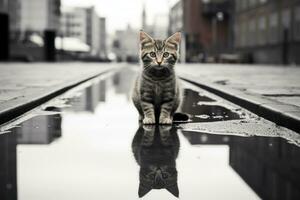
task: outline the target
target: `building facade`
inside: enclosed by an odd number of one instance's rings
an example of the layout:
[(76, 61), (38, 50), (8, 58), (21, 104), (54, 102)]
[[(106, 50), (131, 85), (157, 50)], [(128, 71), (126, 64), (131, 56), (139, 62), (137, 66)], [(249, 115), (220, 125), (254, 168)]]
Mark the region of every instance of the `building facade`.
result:
[(65, 37), (72, 37), (80, 39), (83, 42), (87, 44), (87, 17), (87, 13), (85, 9), (83, 8), (64, 8), (62, 9), (61, 26), (61, 34)]
[(99, 54), (100, 52), (100, 57), (105, 58), (107, 58), (107, 41), (106, 24), (106, 18), (102, 17), (100, 17), (99, 19), (100, 23), (99, 21), (100, 32), (99, 34), (100, 38), (99, 45), (100, 50)]
[(81, 41), (90, 46), (91, 54), (97, 56), (105, 57), (106, 53), (106, 31), (105, 18), (99, 18), (94, 8), (95, 7), (85, 7), (87, 8), (79, 7), (75, 7), (71, 8), (64, 8), (62, 12), (61, 25), (61, 34), (65, 37), (71, 37), (80, 39)]
[(300, 0), (236, 0), (235, 3), (235, 24), (234, 28), (235, 32), (235, 42), (234, 42), (236, 51), (247, 57), (249, 62), (260, 63), (279, 64), (300, 63), (300, 57), (297, 55), (300, 50)]
[(21, 21), (21, 31), (24, 32), (30, 32), (41, 33), (45, 31), (43, 30), (51, 30), (58, 31), (60, 27), (60, 7), (61, 3), (60, 0), (21, 0), (21, 15), (20, 13), (21, 18), (20, 23)]
[(138, 61), (139, 51), (138, 30), (132, 28), (128, 25), (127, 29), (123, 30), (117, 30), (115, 33), (113, 44), (113, 51), (116, 56), (117, 61), (123, 61), (136, 62)]
[(5, 13), (9, 15), (9, 23), (10, 39), (12, 40), (16, 39), (20, 36), (21, 28), (21, 0), (0, 0), (0, 12)]
[(231, 39), (232, 35), (230, 32), (230, 26), (232, 19), (230, 15), (232, 5), (230, 0), (213, 0), (209, 1), (191, 0), (180, 0), (170, 9), (169, 24), (169, 32), (175, 32), (181, 29), (183, 36), (183, 46), (185, 53), (185, 60), (188, 62), (197, 62), (201, 61), (205, 62), (207, 57), (217, 57), (221, 54), (231, 52)]

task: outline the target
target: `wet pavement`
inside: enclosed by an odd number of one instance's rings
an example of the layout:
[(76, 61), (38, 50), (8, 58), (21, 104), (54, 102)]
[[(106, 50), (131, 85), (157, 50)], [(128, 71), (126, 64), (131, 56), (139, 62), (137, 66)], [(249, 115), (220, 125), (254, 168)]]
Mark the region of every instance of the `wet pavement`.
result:
[(187, 83), (183, 83), (184, 95), (181, 111), (190, 115), (190, 121), (169, 126), (143, 126), (138, 124), (138, 114), (130, 100), (130, 89), (135, 76), (135, 69), (125, 69), (118, 73), (105, 77), (100, 77), (79, 86), (11, 122), (0, 127), (0, 199), (38, 200), (45, 199), (137, 199), (141, 196), (145, 199), (178, 199), (207, 199), (300, 199), (300, 138), (298, 134), (285, 128), (278, 126), (218, 97)]

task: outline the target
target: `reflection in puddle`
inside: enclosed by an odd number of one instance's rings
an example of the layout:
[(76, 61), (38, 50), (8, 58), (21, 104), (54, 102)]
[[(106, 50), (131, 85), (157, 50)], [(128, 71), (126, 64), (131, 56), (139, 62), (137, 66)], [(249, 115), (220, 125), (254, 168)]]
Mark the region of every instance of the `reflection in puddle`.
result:
[[(185, 88), (184, 92), (184, 96), (183, 101), (181, 108), (182, 112), (187, 113), (191, 115), (191, 118), (190, 118), (192, 122), (208, 122), (221, 121), (228, 120), (241, 119), (240, 115), (227, 108), (223, 107), (225, 106), (218, 105), (219, 103), (212, 99), (204, 95), (198, 94), (200, 93), (190, 89)], [(208, 102), (210, 103), (206, 104), (204, 104)]]
[(252, 137), (248, 138), (235, 136), (221, 135), (214, 135), (198, 132), (182, 131), (183, 134), (192, 145), (229, 145), (229, 164), (244, 180), (262, 199), (300, 199), (300, 177), (298, 176), (300, 173), (300, 148), (292, 144), (287, 143), (284, 139), (280, 138)]
[(139, 176), (139, 188), (138, 193), (139, 197), (143, 197), (145, 195), (153, 189), (162, 189), (164, 188), (178, 198), (179, 194), (177, 179), (176, 159), (178, 155), (179, 149), (179, 141), (176, 128), (169, 126), (140, 126), (135, 135), (132, 142), (132, 149), (135, 158), (137, 162), (140, 167)]
[[(300, 199), (299, 188), (300, 152), (297, 146), (288, 143), (282, 137), (282, 130), (266, 121), (258, 120), (253, 123), (248, 123), (248, 118), (240, 114), (237, 108), (231, 109), (227, 104), (196, 90), (186, 88), (182, 111), (191, 115), (193, 123), (186, 123), (190, 131), (181, 128), (182, 124), (175, 126), (138, 126), (138, 115), (130, 100), (130, 87), (135, 75), (131, 70), (126, 69), (108, 78), (88, 82), (40, 108), (44, 110), (35, 111), (32, 118), (19, 124), (8, 133), (0, 134), (0, 199), (28, 199), (32, 200), (49, 199), (66, 199), (79, 200), (87, 198), (91, 200), (95, 199), (136, 199), (141, 196), (146, 199), (176, 199), (180, 191), (180, 198), (189, 200), (198, 199)], [(225, 134), (216, 135), (192, 131), (196, 124), (202, 128), (210, 124), (226, 132), (229, 128), (223, 125), (228, 122), (237, 123), (242, 127), (239, 132), (243, 133), (243, 128), (252, 126), (253, 135), (268, 132), (275, 127), (277, 131), (273, 131), (271, 137), (242, 137)], [(264, 130), (254, 129), (262, 126)], [(49, 115), (35, 115), (48, 113)]]

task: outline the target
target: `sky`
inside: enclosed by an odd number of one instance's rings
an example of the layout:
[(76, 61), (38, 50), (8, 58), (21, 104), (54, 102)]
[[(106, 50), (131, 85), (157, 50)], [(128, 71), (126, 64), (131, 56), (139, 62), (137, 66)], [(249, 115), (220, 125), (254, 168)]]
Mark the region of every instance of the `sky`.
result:
[(168, 14), (169, 8), (179, 0), (62, 0), (62, 6), (75, 6), (79, 7), (84, 6), (95, 6), (96, 11), (100, 17), (106, 17), (107, 23), (107, 29), (108, 33), (112, 33), (116, 30), (126, 28), (128, 24), (135, 28), (140, 28), (141, 24), (141, 19), (143, 4), (144, 4), (146, 9), (147, 15), (147, 22), (151, 24), (155, 16), (155, 15), (162, 14)]

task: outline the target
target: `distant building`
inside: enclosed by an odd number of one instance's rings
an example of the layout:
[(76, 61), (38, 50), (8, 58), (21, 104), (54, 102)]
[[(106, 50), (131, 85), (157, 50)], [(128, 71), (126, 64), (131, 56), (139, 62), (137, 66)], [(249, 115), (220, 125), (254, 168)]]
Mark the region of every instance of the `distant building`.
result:
[(114, 52), (116, 56), (118, 61), (123, 61), (136, 62), (138, 61), (139, 47), (138, 34), (138, 30), (133, 29), (128, 25), (127, 29), (125, 30), (120, 30), (116, 31), (115, 36), (115, 38), (113, 42), (113, 52)]
[(94, 7), (89, 7), (85, 8), (81, 7), (74, 7), (70, 8), (64, 8), (62, 12), (61, 25), (61, 32), (64, 37), (72, 37), (80, 39), (83, 42), (90, 46), (91, 54), (98, 56), (101, 55), (106, 55), (106, 33), (105, 18), (99, 18), (94, 9)]
[(205, 61), (208, 56), (217, 57), (221, 54), (230, 52), (232, 43), (231, 39), (230, 26), (232, 20), (230, 16), (231, 10), (230, 11), (232, 5), (229, 0), (213, 0), (209, 1), (205, 0), (179, 0), (171, 9), (169, 19), (170, 20), (169, 27), (169, 33), (181, 30), (183, 35), (183, 42), (182, 47), (184, 50), (185, 60), (188, 62), (194, 62)]
[(9, 19), (10, 37), (11, 39), (15, 39), (15, 38), (19, 37), (21, 29), (21, 0), (0, 0), (0, 12), (5, 13), (6, 13), (9, 15)]
[(65, 37), (72, 37), (80, 39), (83, 42), (87, 44), (87, 12), (85, 8), (64, 8), (62, 9), (61, 26), (61, 34)]
[(235, 24), (234, 28), (235, 32), (235, 48), (237, 52), (240, 52), (248, 58), (249, 62), (260, 63), (295, 63), (300, 64), (300, 59), (299, 55), (300, 47), (300, 0), (282, 0), (278, 1), (272, 0), (251, 0), (245, 1), (235, 0)]
[(99, 24), (100, 29), (99, 38), (100, 38), (99, 45), (99, 50), (100, 50), (99, 52), (101, 57), (103, 58), (107, 58), (107, 43), (106, 22), (106, 18), (102, 17), (100, 17), (99, 20), (100, 21)]
[(172, 6), (170, 11), (169, 14), (169, 28), (168, 30), (169, 34), (175, 33), (175, 32), (179, 31), (183, 31), (183, 4), (181, 0), (179, 0), (176, 4)]
[(147, 24), (147, 17), (146, 12), (145, 5), (143, 5), (142, 16), (142, 25), (141, 29), (145, 31), (147, 31), (147, 27), (148, 29)]
[(7, 3), (8, 3), (7, 0), (0, 0), (0, 13), (7, 13), (7, 6), (8, 8)]
[(186, 60), (186, 54), (185, 39), (183, 30), (183, 5), (182, 0), (180, 0), (171, 7), (169, 14), (168, 35), (169, 34), (170, 35), (178, 31), (181, 31), (182, 35), (181, 43), (180, 48), (180, 60), (181, 62), (185, 62)]
[(60, 7), (61, 3), (60, 0), (21, 0), (21, 31), (24, 32), (33, 32), (40, 33), (44, 32), (45, 29), (58, 31), (60, 27)]
[(157, 39), (164, 39), (167, 37), (168, 33), (168, 24), (169, 22), (168, 15), (162, 14), (156, 14), (158, 15), (154, 16), (154, 20), (153, 24), (148, 24), (147, 21), (147, 15), (145, 5), (143, 6), (142, 17), (142, 23), (141, 30), (142, 30), (146, 32), (153, 37)]
[(159, 39), (163, 39), (167, 38), (168, 34), (168, 15), (162, 14), (157, 14), (154, 18), (154, 22), (151, 28), (152, 28), (152, 36), (155, 38)]
[(10, 22), (10, 38), (12, 39), (16, 39), (20, 36), (21, 28), (21, 0), (9, 0), (8, 3), (9, 20)]

